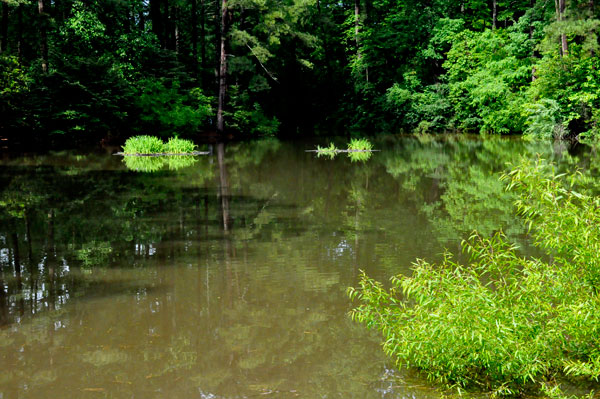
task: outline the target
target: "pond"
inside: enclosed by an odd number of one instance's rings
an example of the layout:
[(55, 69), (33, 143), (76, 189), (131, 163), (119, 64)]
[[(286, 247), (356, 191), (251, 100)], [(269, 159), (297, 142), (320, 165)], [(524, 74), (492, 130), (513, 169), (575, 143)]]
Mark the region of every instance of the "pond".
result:
[(469, 137), (421, 138), (383, 136), (373, 141), (376, 152), (365, 162), (353, 162), (342, 154), (330, 160), (307, 152), (317, 143), (268, 140), (212, 146), (212, 154), (193, 161), (140, 169), (109, 153), (78, 154), (68, 152), (39, 155), (5, 155), (0, 163), (0, 364), (0, 398), (250, 398), (254, 397), (301, 398), (437, 398), (441, 393), (410, 370), (397, 371), (381, 351), (378, 335), (349, 320), (350, 303), (345, 290), (356, 283), (360, 269), (381, 280), (398, 273), (408, 274), (415, 258), (440, 259), (443, 250), (459, 251), (461, 239), (475, 229), (486, 235), (501, 228), (527, 252), (532, 251), (521, 222), (515, 216), (511, 196), (497, 179), (508, 163), (540, 154), (567, 167), (592, 167), (593, 151), (586, 147), (567, 150), (566, 146), (496, 138), (484, 140)]

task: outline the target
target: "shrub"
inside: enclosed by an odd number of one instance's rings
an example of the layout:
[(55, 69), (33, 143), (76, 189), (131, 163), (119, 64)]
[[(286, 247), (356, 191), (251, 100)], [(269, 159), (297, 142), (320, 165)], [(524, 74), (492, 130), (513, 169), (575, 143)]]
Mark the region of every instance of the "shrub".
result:
[(578, 174), (568, 177), (555, 174), (547, 164), (524, 162), (503, 178), (519, 196), (517, 204), (520, 213), (531, 228), (535, 244), (554, 258), (551, 263), (519, 256), (514, 245), (508, 243), (502, 232), (487, 238), (475, 234), (463, 243), (463, 251), (469, 260), (467, 265), (460, 264), (448, 253), (441, 264), (435, 265), (419, 259), (414, 265), (413, 276), (392, 276), (390, 289), (362, 274), (358, 288), (349, 288), (349, 296), (361, 303), (350, 313), (353, 319), (383, 332), (385, 352), (396, 360), (398, 366), (416, 367), (424, 371), (429, 378), (450, 385), (482, 388), (500, 394), (518, 394), (531, 387), (545, 392), (556, 391), (551, 385), (557, 372), (569, 376), (582, 376), (596, 380), (600, 377), (600, 266), (600, 215), (597, 211), (600, 199), (576, 192), (572, 187), (581, 181)]

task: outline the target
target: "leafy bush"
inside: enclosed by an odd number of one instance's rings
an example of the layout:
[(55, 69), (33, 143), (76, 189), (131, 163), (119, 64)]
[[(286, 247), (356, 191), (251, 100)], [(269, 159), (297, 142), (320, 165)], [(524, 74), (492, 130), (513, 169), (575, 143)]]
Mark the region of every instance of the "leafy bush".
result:
[(194, 133), (207, 121), (212, 112), (210, 104), (211, 99), (203, 95), (200, 89), (196, 88), (185, 92), (177, 81), (170, 82), (154, 79), (144, 79), (137, 83), (140, 87), (136, 103), (141, 112), (140, 119), (147, 124), (146, 128), (156, 130), (161, 134), (171, 134), (184, 131)]
[(556, 119), (560, 108), (559, 104), (555, 100), (547, 99), (541, 99), (538, 103), (525, 106), (525, 110), (527, 117), (527, 127), (525, 131), (525, 135), (532, 138), (545, 139), (560, 138), (562, 125), (559, 124)]
[(349, 296), (361, 303), (350, 313), (353, 319), (380, 330), (384, 336), (383, 347), (386, 353), (396, 359), (398, 366), (416, 367), (423, 370), (429, 378), (450, 385), (482, 388), (500, 394), (522, 393), (528, 388), (557, 392), (552, 383), (557, 372), (570, 376), (581, 376), (597, 380), (600, 376), (600, 260), (597, 255), (600, 250), (600, 215), (597, 211), (600, 199), (573, 191), (573, 184), (583, 182), (576, 173), (568, 178), (555, 174), (547, 164), (524, 162), (504, 178), (510, 188), (519, 194), (518, 210), (531, 229), (537, 246), (553, 256), (553, 263), (519, 256), (514, 245), (508, 243), (501, 232), (487, 238), (475, 234), (463, 243), (463, 252), (470, 259), (467, 265), (460, 264), (448, 253), (439, 266), (417, 259), (410, 277), (401, 275), (392, 277), (389, 291), (363, 273), (358, 288), (349, 288)]

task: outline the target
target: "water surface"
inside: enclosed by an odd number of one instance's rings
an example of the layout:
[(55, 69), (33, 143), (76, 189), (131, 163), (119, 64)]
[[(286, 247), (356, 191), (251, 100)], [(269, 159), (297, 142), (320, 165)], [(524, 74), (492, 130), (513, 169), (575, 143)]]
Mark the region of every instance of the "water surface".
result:
[(545, 143), (527, 143), (512, 139), (479, 140), (466, 137), (441, 139), (384, 137), (374, 142), (379, 151), (366, 162), (353, 162), (343, 155), (330, 160), (305, 152), (316, 144), (268, 141), (213, 146), (213, 155), (199, 158), (195, 163), (163, 164), (152, 173), (128, 168), (121, 158), (106, 153), (5, 156), (0, 165), (0, 369), (0, 398), (250, 398), (255, 397), (300, 398), (431, 398), (440, 394), (411, 371), (397, 372), (381, 351), (377, 335), (350, 321), (346, 313), (352, 307), (344, 291), (358, 280), (359, 269), (383, 281), (393, 274), (408, 273), (415, 258), (439, 259), (444, 250), (458, 251), (460, 240), (475, 229), (487, 235), (501, 228), (527, 252), (531, 250), (512, 206), (513, 198), (497, 179), (508, 163), (540, 153), (566, 166), (592, 164), (588, 148), (572, 152)]

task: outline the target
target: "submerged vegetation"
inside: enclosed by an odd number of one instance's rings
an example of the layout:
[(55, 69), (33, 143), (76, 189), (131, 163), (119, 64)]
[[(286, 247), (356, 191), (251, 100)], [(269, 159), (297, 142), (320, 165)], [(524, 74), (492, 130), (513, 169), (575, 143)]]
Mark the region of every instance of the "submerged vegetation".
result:
[(448, 253), (440, 264), (431, 264), (424, 260), (416, 260), (411, 276), (401, 275), (392, 277), (390, 290), (363, 273), (358, 287), (349, 289), (349, 295), (360, 304), (351, 313), (352, 318), (382, 332), (385, 352), (396, 360), (398, 366), (415, 367), (424, 371), (430, 379), (450, 385), (488, 390), (504, 395), (520, 394), (537, 390), (556, 397), (560, 394), (560, 388), (555, 381), (556, 376), (585, 378), (597, 381), (600, 376), (600, 258), (600, 214), (596, 211), (600, 205), (600, 198), (585, 194), (585, 179), (578, 174), (558, 175), (548, 163), (540, 162), (524, 162), (502, 178), (517, 195), (519, 213), (530, 228), (536, 246), (547, 253), (552, 261), (519, 256), (515, 245), (508, 242), (501, 231), (487, 238), (476, 233), (463, 243), (463, 252), (469, 262), (463, 265)]

